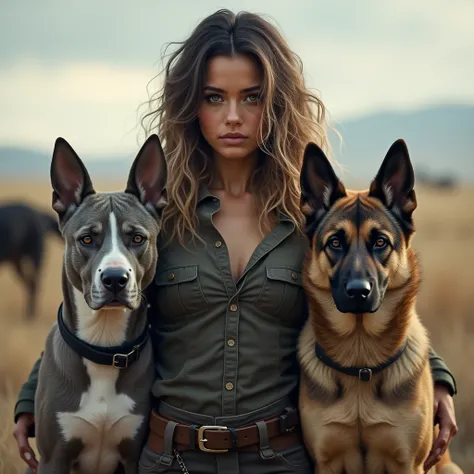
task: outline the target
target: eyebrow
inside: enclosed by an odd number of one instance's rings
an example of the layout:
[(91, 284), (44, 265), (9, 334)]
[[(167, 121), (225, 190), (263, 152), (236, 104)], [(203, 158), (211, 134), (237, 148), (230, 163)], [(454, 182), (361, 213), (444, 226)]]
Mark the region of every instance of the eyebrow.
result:
[(98, 234), (102, 232), (102, 224), (98, 223), (91, 223), (93, 224), (83, 226), (74, 234), (75, 238), (77, 238), (82, 234), (86, 232), (91, 232), (95, 234)]
[[(241, 90), (240, 92), (243, 93), (258, 91), (261, 89), (261, 85), (256, 85)], [(225, 93), (225, 90), (217, 87), (211, 86), (206, 86), (205, 85), (204, 90), (221, 93)]]

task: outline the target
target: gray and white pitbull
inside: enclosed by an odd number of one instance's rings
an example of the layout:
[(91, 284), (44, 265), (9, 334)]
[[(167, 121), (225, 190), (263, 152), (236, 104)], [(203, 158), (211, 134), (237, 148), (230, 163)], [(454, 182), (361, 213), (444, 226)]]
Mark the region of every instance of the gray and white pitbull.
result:
[(65, 246), (62, 274), (63, 302), (58, 313), (58, 319), (48, 336), (40, 367), (35, 406), (35, 422), (40, 474), (111, 474), (115, 472), (136, 473), (140, 453), (147, 433), (151, 399), (150, 391), (154, 378), (151, 344), (147, 337), (147, 307), (143, 292), (153, 279), (157, 258), (156, 240), (161, 226), (162, 211), (166, 204), (166, 164), (158, 136), (152, 135), (147, 139), (134, 160), (124, 192), (96, 193), (86, 167), (68, 143), (62, 137), (56, 140), (51, 166), (51, 181), (53, 189), (53, 209), (57, 212)]

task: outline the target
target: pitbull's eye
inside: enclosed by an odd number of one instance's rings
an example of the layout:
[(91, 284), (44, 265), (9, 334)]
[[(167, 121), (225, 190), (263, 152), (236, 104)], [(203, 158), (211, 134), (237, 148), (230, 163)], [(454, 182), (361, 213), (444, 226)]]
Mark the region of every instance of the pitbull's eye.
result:
[(334, 238), (329, 239), (328, 243), (331, 248), (335, 250), (341, 250), (342, 248), (342, 243), (340, 239), (336, 237), (332, 237)]
[(377, 237), (374, 243), (374, 249), (379, 250), (384, 249), (388, 244), (388, 239), (387, 241), (386, 237), (380, 236), (378, 237)]
[(82, 245), (89, 246), (93, 244), (93, 240), (91, 236), (89, 235), (83, 235), (79, 240)]
[(138, 233), (133, 236), (132, 241), (135, 245), (140, 245), (144, 243), (145, 242), (145, 238), (142, 234), (138, 234)]

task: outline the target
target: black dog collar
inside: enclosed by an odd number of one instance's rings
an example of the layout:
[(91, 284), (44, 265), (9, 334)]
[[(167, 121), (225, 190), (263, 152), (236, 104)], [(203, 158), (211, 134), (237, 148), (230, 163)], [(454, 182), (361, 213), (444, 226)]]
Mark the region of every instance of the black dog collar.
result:
[(58, 310), (58, 327), (65, 342), (79, 355), (97, 364), (115, 367), (115, 368), (124, 369), (134, 362), (138, 360), (141, 352), (145, 346), (148, 338), (148, 328), (146, 327), (144, 331), (138, 338), (133, 341), (125, 343), (119, 346), (113, 346), (105, 347), (92, 345), (78, 338), (64, 323), (62, 312), (62, 302)]
[(328, 366), (346, 375), (358, 377), (360, 381), (369, 382), (373, 375), (377, 374), (398, 360), (405, 350), (407, 344), (407, 340), (405, 340), (401, 347), (397, 351), (396, 353), (383, 363), (373, 367), (350, 367), (342, 366), (329, 357), (323, 349), (317, 342), (315, 345), (315, 353), (319, 360)]

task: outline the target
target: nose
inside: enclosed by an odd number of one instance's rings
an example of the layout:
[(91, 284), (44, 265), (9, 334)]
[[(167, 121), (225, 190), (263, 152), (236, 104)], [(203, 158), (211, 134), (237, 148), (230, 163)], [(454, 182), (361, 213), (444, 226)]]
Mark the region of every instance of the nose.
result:
[(241, 122), (241, 119), (237, 103), (233, 101), (230, 101), (228, 109), (227, 114), (226, 120), (228, 124), (237, 124)]
[(123, 290), (127, 285), (129, 280), (129, 276), (127, 271), (123, 268), (107, 268), (102, 272), (101, 277), (101, 281), (105, 288), (115, 294), (117, 294)]
[(372, 286), (369, 280), (363, 279), (352, 279), (347, 282), (345, 288), (346, 293), (350, 299), (362, 301), (368, 298), (371, 292)]

